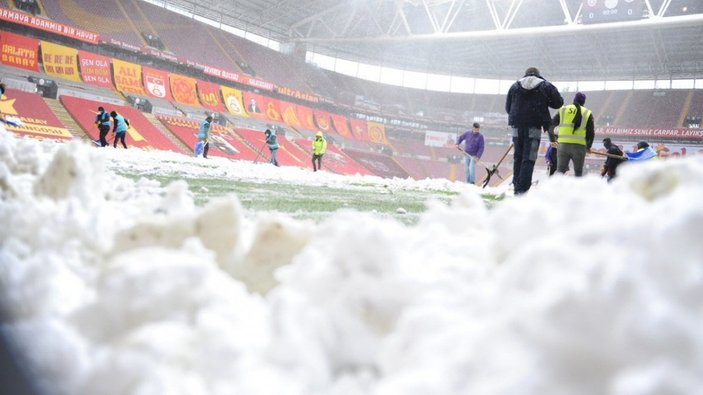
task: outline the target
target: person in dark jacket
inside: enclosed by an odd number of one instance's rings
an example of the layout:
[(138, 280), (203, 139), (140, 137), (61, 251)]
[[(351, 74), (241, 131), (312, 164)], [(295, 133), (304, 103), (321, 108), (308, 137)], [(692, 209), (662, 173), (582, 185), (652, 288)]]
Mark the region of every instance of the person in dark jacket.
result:
[(271, 155), (270, 158), (270, 163), (276, 166), (279, 166), (277, 159), (277, 153), (279, 146), (277, 139), (276, 133), (271, 131), (270, 129), (265, 129), (265, 135), (266, 143), (269, 149)]
[(509, 124), (512, 128), (512, 136), (514, 148), (513, 181), (515, 194), (521, 194), (526, 192), (531, 188), (533, 170), (537, 159), (542, 131), (549, 129), (551, 121), (549, 108), (560, 109), (564, 103), (563, 99), (556, 87), (544, 79), (537, 68), (531, 67), (526, 70), (524, 77), (514, 83), (507, 94), (505, 108), (509, 116)]
[[(607, 175), (607, 179), (609, 183), (616, 176), (616, 170), (619, 165), (625, 161), (624, 159), (620, 159), (613, 157), (608, 157), (605, 162), (601, 175), (602, 177)], [(607, 150), (607, 154), (619, 156), (624, 158), (624, 155), (622, 151), (617, 145), (613, 144), (610, 138), (604, 138), (603, 141), (603, 145)]]
[(97, 113), (95, 123), (99, 130), (99, 137), (98, 142), (101, 147), (110, 146), (106, 138), (106, 137), (110, 130), (110, 114), (106, 112), (102, 106), (100, 106)]

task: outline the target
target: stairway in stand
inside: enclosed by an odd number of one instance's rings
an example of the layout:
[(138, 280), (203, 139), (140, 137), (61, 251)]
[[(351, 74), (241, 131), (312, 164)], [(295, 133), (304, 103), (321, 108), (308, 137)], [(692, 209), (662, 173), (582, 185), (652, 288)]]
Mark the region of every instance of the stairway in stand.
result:
[(170, 141), (180, 149), (185, 155), (193, 154), (193, 148), (188, 146), (181, 141), (159, 121), (152, 113), (141, 112), (147, 119), (151, 123)]
[(71, 134), (75, 139), (79, 139), (89, 141), (93, 141), (83, 130), (76, 122), (62, 105), (59, 100), (45, 98), (44, 100), (47, 104), (51, 110)]

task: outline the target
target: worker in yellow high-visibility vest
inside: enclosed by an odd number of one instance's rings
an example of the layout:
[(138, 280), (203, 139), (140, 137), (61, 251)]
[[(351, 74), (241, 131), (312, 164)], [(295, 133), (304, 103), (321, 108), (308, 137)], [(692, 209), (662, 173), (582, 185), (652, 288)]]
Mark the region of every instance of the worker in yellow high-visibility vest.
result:
[(594, 127), (594, 121), (592, 111), (585, 107), (586, 96), (581, 92), (577, 92), (575, 96), (572, 104), (561, 107), (553, 119), (553, 125), (558, 126), (557, 171), (561, 173), (565, 173), (569, 166), (569, 161), (573, 162), (574, 175), (578, 177), (582, 176), (585, 160), (586, 153), (590, 151), (595, 136)]

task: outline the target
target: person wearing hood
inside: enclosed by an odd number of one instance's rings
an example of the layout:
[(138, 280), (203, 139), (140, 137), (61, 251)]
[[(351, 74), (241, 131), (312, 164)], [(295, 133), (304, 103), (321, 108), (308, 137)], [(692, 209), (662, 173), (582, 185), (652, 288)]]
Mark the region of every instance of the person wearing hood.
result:
[(315, 138), (312, 143), (312, 162), (314, 171), (321, 170), (321, 160), (326, 151), (327, 143), (321, 131), (318, 131), (315, 136)]
[[(213, 117), (209, 115), (200, 123), (198, 133), (198, 143), (202, 145), (202, 152), (203, 158), (208, 158), (209, 146), (209, 142), (211, 135), (211, 129)], [(196, 156), (198, 153), (196, 148)]]
[(110, 114), (105, 111), (104, 107), (100, 106), (98, 108), (98, 112), (96, 115), (95, 123), (98, 128), (99, 132), (99, 138), (97, 142), (101, 147), (110, 146), (106, 138), (110, 130)]
[(636, 146), (636, 152), (626, 152), (625, 154), (629, 162), (636, 161), (641, 161), (654, 159), (658, 158), (657, 152), (653, 149), (650, 146), (646, 141), (640, 141)]
[(270, 159), (270, 163), (276, 166), (279, 166), (277, 159), (277, 152), (279, 145), (277, 142), (277, 138), (276, 133), (271, 131), (270, 129), (265, 129), (265, 140), (271, 155)]
[(591, 110), (585, 107), (586, 95), (581, 92), (577, 92), (575, 96), (572, 104), (561, 107), (552, 120), (552, 124), (558, 128), (557, 171), (563, 174), (568, 170), (570, 160), (573, 162), (574, 174), (577, 178), (583, 175), (586, 153), (590, 152), (595, 136), (593, 115)]
[(549, 108), (558, 109), (562, 107), (564, 103), (563, 99), (556, 87), (542, 77), (538, 69), (530, 66), (526, 71), (524, 77), (515, 82), (510, 88), (506, 98), (505, 109), (509, 117), (509, 124), (512, 128), (512, 137), (514, 149), (513, 180), (515, 194), (522, 194), (528, 191), (532, 183), (532, 176), (539, 149), (542, 131), (549, 129), (551, 122)]

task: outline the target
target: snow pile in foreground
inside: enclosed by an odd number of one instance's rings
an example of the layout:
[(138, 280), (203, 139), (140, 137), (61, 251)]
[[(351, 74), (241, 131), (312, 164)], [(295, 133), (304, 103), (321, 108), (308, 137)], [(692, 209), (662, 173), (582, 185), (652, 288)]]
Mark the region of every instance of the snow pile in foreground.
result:
[(182, 182), (166, 186), (120, 178), (106, 169), (107, 154), (75, 143), (57, 147), (47, 142), (13, 139), (0, 132), (0, 296), (12, 309), (12, 318), (3, 324), (29, 359), (41, 386), (59, 394), (439, 394), (693, 394), (703, 387), (703, 228), (703, 157), (623, 166), (621, 177), (610, 185), (595, 177), (548, 179), (523, 197), (507, 199), (488, 211), (474, 190), (466, 189), (449, 207), (433, 201), (417, 226), (409, 227), (363, 213), (341, 211), (319, 224), (276, 218), (245, 218), (236, 198), (221, 199), (198, 209)]

